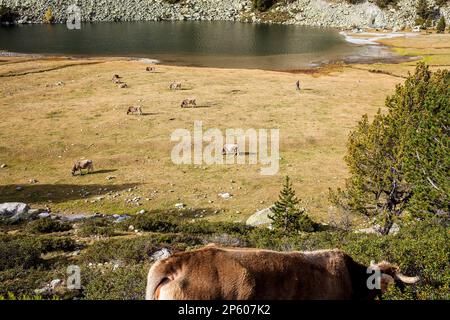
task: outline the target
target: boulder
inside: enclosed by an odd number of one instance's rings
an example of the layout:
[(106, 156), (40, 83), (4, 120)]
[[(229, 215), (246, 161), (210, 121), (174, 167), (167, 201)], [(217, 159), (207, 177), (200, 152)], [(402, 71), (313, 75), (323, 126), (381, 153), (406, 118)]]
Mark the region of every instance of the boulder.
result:
[(232, 197), (232, 195), (230, 193), (226, 192), (222, 193), (220, 193), (217, 195), (223, 199), (228, 199)]
[(22, 219), (26, 219), (29, 217), (29, 213), (28, 213), (30, 209), (28, 205), (24, 203), (16, 202), (9, 202), (11, 203), (6, 203), (0, 204), (0, 218), (4, 219), (8, 219), (12, 221), (17, 221)]
[(47, 218), (51, 216), (52, 215), (48, 212), (42, 212), (40, 213), (36, 216), (40, 219)]
[(132, 218), (128, 215), (124, 214), (125, 215), (120, 215), (114, 216), (115, 220), (112, 222), (116, 223), (119, 223), (124, 221), (130, 218)]
[(248, 218), (246, 222), (247, 225), (254, 226), (269, 225), (273, 222), (272, 221), (269, 217), (272, 213), (270, 209), (272, 207), (269, 207), (262, 210), (258, 211)]
[[(378, 234), (380, 234), (380, 230), (383, 228), (380, 225), (376, 224), (374, 226), (366, 228), (359, 229), (355, 230), (355, 233)], [(400, 231), (400, 227), (397, 223), (393, 223), (393, 224), (389, 232), (390, 235), (394, 235), (398, 233)]]
[(186, 205), (183, 203), (177, 203), (176, 205), (175, 203), (175, 208), (179, 209), (183, 209)]
[(168, 258), (171, 254), (171, 252), (166, 248), (164, 248), (152, 254), (151, 258), (153, 259), (151, 260), (157, 261)]

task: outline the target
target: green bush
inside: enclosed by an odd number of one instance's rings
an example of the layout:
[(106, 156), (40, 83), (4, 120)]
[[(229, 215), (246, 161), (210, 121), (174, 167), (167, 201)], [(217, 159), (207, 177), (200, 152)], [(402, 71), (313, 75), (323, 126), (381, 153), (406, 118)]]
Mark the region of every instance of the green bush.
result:
[(18, 236), (4, 235), (0, 237), (0, 243), (3, 243), (0, 247), (0, 271), (12, 268), (30, 268), (42, 266), (44, 261), (41, 259), (41, 255), (49, 252), (60, 251), (71, 251), (76, 248), (76, 244), (73, 239), (66, 237), (60, 237), (40, 236), (36, 237), (26, 236)]
[(416, 5), (416, 13), (417, 17), (422, 19), (426, 21), (426, 20), (430, 18), (432, 12), (431, 8), (428, 3), (427, 0), (418, 0), (417, 4)]
[(358, 4), (364, 2), (364, 0), (347, 0), (345, 1), (351, 4)]
[(25, 268), (29, 268), (34, 267), (42, 263), (41, 256), (41, 251), (39, 247), (35, 243), (34, 239), (28, 238), (19, 238), (8, 236), (0, 236), (0, 271), (12, 268), (20, 267)]
[(265, 11), (271, 8), (277, 1), (278, 0), (252, 0), (253, 6), (253, 8), (258, 10), (259, 11)]
[(114, 270), (108, 270), (104, 271), (87, 269), (82, 271), (82, 283), (85, 283), (83, 291), (84, 299), (91, 300), (141, 300), (145, 298), (146, 278), (149, 268), (149, 266), (145, 264), (132, 265), (134, 266), (120, 267)]
[(438, 5), (440, 7), (447, 5), (450, 3), (450, 0), (435, 0), (436, 5)]
[[(25, 294), (17, 295), (11, 292), (9, 292), (3, 295), (0, 295), (0, 301), (5, 300), (43, 300), (43, 297), (39, 295), (29, 295)], [(57, 300), (56, 296), (54, 300)]]
[(83, 237), (96, 236), (110, 237), (115, 235), (115, 231), (113, 226), (111, 222), (106, 219), (89, 219), (84, 221), (78, 230), (77, 234)]
[(140, 215), (136, 215), (122, 224), (124, 225), (133, 225), (135, 229), (151, 232), (166, 232), (164, 233), (172, 232), (176, 232), (177, 228), (177, 224), (173, 222), (173, 218), (170, 216), (166, 216), (162, 214), (144, 214)]
[(70, 224), (49, 218), (42, 218), (44, 219), (40, 219), (32, 221), (26, 226), (27, 230), (32, 233), (46, 233), (61, 232), (70, 230), (72, 228)]
[(8, 270), (0, 271), (0, 296), (2, 296), (6, 299), (10, 299), (9, 294), (13, 293), (16, 297), (20, 297), (24, 295), (29, 296), (35, 296), (34, 290), (40, 288), (44, 285), (52, 280), (61, 276), (63, 270), (54, 270), (53, 268), (50, 270), (42, 268), (28, 268), (16, 267)]
[(389, 6), (395, 6), (397, 4), (398, 0), (375, 0), (375, 2), (377, 5), (379, 7), (383, 9), (388, 7)]
[(211, 234), (221, 234), (223, 233), (233, 235), (244, 235), (248, 233), (252, 228), (242, 223), (220, 222), (212, 222), (201, 220), (202, 221), (190, 222), (186, 222), (179, 225), (176, 230), (181, 233), (192, 234), (202, 234), (206, 235)]
[(34, 238), (33, 240), (38, 249), (43, 253), (53, 252), (56, 251), (60, 251), (69, 252), (75, 250), (77, 247), (76, 241), (71, 238), (65, 237), (43, 236), (42, 237)]
[(5, 22), (11, 23), (15, 22), (19, 17), (19, 14), (12, 9), (3, 5), (1, 5), (0, 8), (0, 23), (7, 23)]
[(119, 260), (125, 263), (130, 264), (140, 263), (149, 260), (151, 255), (162, 248), (166, 247), (178, 250), (202, 244), (202, 242), (200, 238), (190, 236), (168, 235), (151, 235), (149, 236), (142, 236), (129, 239), (111, 239), (97, 242), (87, 248), (83, 253), (82, 260), (86, 262), (93, 262), (100, 263), (109, 262), (113, 260)]

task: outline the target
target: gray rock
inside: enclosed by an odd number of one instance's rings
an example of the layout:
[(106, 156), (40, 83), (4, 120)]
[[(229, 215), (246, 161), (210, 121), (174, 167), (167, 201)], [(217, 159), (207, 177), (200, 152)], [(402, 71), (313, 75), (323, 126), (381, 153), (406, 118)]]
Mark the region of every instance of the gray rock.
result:
[(119, 223), (124, 221), (130, 218), (132, 218), (128, 215), (117, 215), (117, 217), (115, 217), (114, 223)]
[(168, 249), (164, 248), (158, 251), (157, 251), (151, 256), (152, 260), (157, 261), (168, 258), (171, 254), (171, 253)]
[(222, 193), (220, 193), (217, 195), (223, 199), (228, 199), (232, 197), (232, 195), (230, 193), (226, 192)]
[(43, 218), (47, 218), (51, 216), (52, 215), (48, 212), (44, 212), (40, 213), (36, 216), (41, 219)]
[(10, 221), (16, 221), (24, 219), (28, 219), (29, 215), (28, 211), (30, 210), (29, 206), (28, 205), (24, 203), (14, 202), (9, 202), (11, 203), (6, 203), (0, 204), (0, 218), (12, 220)]
[(268, 207), (255, 213), (247, 219), (246, 224), (252, 226), (271, 225), (272, 221), (269, 217), (272, 213), (270, 209), (272, 207)]
[(81, 213), (79, 214), (68, 215), (60, 214), (56, 215), (63, 221), (72, 222), (80, 221), (98, 216), (95, 214), (89, 214)]
[(183, 209), (186, 205), (183, 203), (177, 203), (176, 205), (175, 203), (175, 208), (179, 209)]

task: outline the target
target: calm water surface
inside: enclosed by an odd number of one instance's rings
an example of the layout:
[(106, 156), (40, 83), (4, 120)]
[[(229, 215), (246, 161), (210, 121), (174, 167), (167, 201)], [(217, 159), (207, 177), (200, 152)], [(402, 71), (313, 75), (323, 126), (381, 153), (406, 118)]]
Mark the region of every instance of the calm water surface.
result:
[(81, 30), (70, 30), (64, 25), (28, 25), (0, 28), (0, 50), (15, 52), (81, 56), (126, 56), (158, 59), (165, 64), (212, 67), (274, 69), (277, 70), (302, 68), (322, 63), (372, 57), (375, 53), (368, 47), (349, 44), (336, 30), (298, 26), (252, 24), (233, 22), (129, 22), (119, 23), (83, 23)]

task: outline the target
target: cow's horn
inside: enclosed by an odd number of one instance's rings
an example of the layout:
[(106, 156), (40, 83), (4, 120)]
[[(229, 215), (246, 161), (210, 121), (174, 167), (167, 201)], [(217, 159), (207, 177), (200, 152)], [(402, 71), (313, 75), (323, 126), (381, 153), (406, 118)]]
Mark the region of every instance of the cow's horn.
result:
[(412, 277), (406, 276), (400, 273), (397, 273), (396, 276), (398, 279), (405, 283), (409, 284), (413, 284), (419, 281), (420, 279), (420, 278), (416, 276), (417, 277)]

